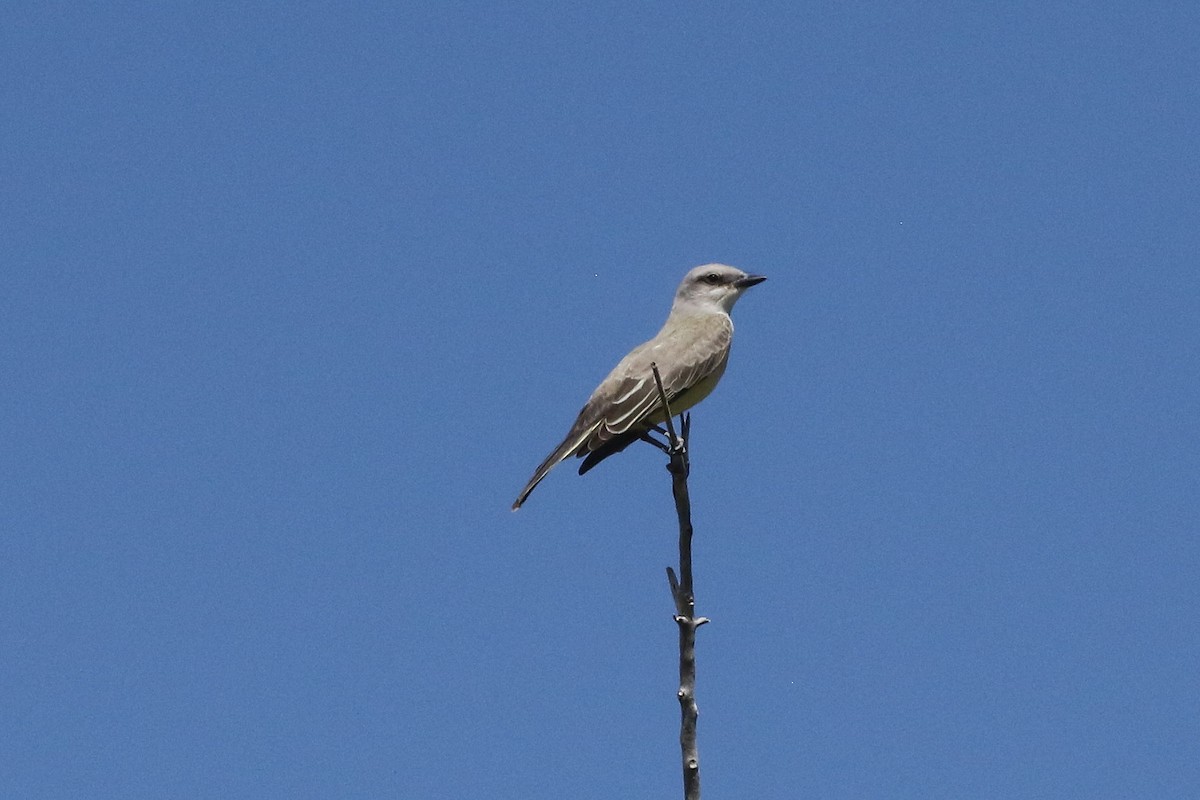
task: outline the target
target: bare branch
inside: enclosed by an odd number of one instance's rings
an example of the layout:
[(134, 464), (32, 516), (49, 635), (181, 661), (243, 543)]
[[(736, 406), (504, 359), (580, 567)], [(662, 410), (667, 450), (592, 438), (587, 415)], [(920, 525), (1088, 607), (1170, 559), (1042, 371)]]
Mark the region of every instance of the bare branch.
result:
[(668, 400), (664, 388), (661, 377), (656, 362), (651, 362), (651, 368), (659, 395), (665, 418), (669, 443), (673, 449), (679, 445), (679, 440), (675, 432)]
[(658, 390), (667, 428), (668, 446), (665, 450), (670, 459), (667, 469), (672, 477), (672, 490), (678, 518), (680, 566), (678, 578), (673, 568), (667, 567), (668, 579), (676, 611), (674, 616), (679, 632), (679, 688), (677, 694), (681, 709), (680, 739), (685, 800), (700, 800), (699, 761), (696, 730), (699, 711), (695, 698), (696, 667), (695, 662), (695, 631), (710, 620), (703, 617), (695, 618), (691, 544), (693, 534), (687, 480), (690, 470), (687, 442), (690, 431), (690, 415), (681, 416), (681, 437), (676, 435), (668, 401), (657, 366), (652, 363), (652, 369)]

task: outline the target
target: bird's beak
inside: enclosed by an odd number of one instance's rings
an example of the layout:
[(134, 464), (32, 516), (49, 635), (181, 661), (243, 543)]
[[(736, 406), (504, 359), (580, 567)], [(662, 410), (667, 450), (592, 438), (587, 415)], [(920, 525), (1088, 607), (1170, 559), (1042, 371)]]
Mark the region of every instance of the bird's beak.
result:
[(734, 281), (735, 288), (744, 289), (756, 285), (766, 280), (766, 276), (758, 275), (748, 275)]

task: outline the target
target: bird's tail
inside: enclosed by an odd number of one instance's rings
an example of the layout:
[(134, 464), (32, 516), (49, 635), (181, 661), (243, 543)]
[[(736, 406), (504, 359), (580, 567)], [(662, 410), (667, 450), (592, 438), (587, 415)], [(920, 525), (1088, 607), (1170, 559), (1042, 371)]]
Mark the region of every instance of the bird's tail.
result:
[(529, 495), (535, 488), (557, 464), (576, 453), (585, 441), (592, 435), (596, 426), (582, 431), (574, 431), (538, 466), (530, 480), (518, 496), (512, 507), (513, 512), (518, 510), (524, 503)]
[(554, 467), (568, 456), (569, 452), (566, 448), (567, 442), (564, 442), (540, 464), (529, 481), (519, 494), (512, 506), (513, 511), (518, 510), (524, 503), (529, 495)]

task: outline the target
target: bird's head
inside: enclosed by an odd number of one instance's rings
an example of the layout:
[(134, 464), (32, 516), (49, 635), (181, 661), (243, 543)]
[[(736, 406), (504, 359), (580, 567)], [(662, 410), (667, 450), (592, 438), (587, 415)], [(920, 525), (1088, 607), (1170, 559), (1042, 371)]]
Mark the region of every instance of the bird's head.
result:
[(737, 268), (720, 264), (707, 264), (693, 269), (686, 274), (677, 291), (673, 308), (685, 307), (701, 309), (715, 307), (728, 314), (744, 290), (765, 280), (765, 276), (751, 275)]

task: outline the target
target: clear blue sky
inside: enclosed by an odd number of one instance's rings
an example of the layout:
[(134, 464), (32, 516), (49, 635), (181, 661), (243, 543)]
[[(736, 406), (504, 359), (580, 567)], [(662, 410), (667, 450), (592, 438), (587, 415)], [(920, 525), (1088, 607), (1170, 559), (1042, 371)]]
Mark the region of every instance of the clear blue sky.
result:
[(699, 632), (700, 739), (705, 795), (717, 798), (1198, 798), (1200, 789), (1200, 8), (1195, 3), (320, 4), (9, 3), (0, 14), (0, 236), (0, 526), (0, 796), (16, 798), (658, 798), (679, 796), (675, 631), (663, 568), (677, 557), (668, 479), (659, 453), (639, 445), (580, 479), (563, 466), (513, 515), (512, 499), (608, 368), (661, 325), (678, 279), (693, 265), (717, 260), (770, 276), (737, 306), (738, 332), (726, 380), (693, 416), (697, 608), (715, 621)]

